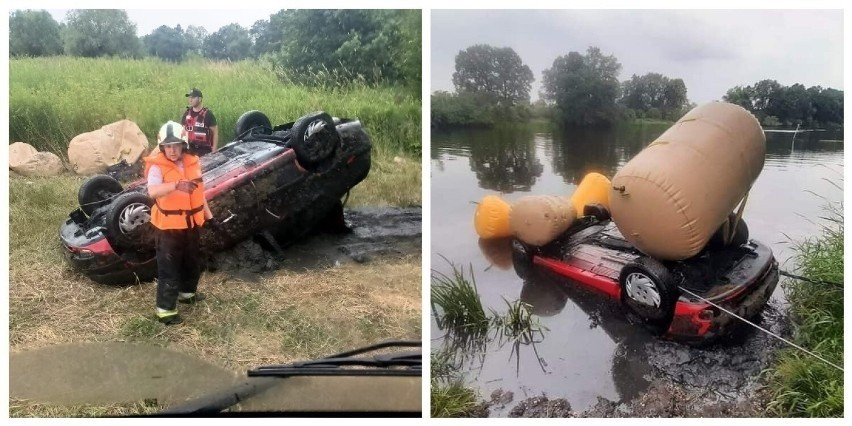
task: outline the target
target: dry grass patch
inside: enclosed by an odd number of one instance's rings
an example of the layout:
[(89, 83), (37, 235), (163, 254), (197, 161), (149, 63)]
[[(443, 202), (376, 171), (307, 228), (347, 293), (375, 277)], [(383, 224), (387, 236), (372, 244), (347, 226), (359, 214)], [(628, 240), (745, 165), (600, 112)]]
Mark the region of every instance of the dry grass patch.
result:
[(163, 408), (152, 401), (145, 401), (123, 404), (117, 404), (106, 406), (85, 405), (71, 406), (61, 406), (49, 404), (44, 404), (26, 400), (11, 398), (9, 405), (9, 416), (13, 418), (17, 417), (48, 418), (91, 417), (116, 416), (129, 416), (154, 414)]
[(165, 345), (197, 355), (216, 365), (240, 371), (271, 361), (282, 362), (323, 355), (387, 339), (420, 339), (421, 298), (420, 259), (416, 257), (363, 265), (353, 264), (335, 268), (302, 272), (280, 271), (264, 276), (254, 283), (228, 279), (225, 273), (204, 273), (199, 287), (210, 297), (196, 306), (178, 306), (187, 323), (174, 327), (165, 327), (153, 319), (156, 284), (151, 283), (120, 287), (99, 285), (54, 266), (47, 274), (12, 266), (10, 277), (10, 347), (15, 352), (56, 344), (101, 341), (132, 341)]

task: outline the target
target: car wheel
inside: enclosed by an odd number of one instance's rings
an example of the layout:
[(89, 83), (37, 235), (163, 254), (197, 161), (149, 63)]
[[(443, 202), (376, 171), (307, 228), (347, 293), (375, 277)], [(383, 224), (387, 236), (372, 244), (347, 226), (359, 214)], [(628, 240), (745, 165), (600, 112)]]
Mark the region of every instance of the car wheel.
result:
[(330, 156), (337, 148), (340, 142), (340, 137), (336, 130), (331, 117), (325, 112), (316, 112), (300, 118), (293, 126), (292, 135), (290, 143), (296, 154), (298, 160), (301, 165), (309, 167), (315, 166)]
[(140, 192), (129, 192), (120, 195), (113, 200), (109, 207), (106, 218), (107, 233), (119, 248), (138, 250), (145, 248), (153, 249), (153, 226), (151, 222), (151, 208), (154, 202), (148, 195)]
[(111, 198), (123, 191), (122, 185), (114, 178), (108, 175), (95, 175), (86, 179), (81, 185), (78, 192), (78, 201), (82, 210), (86, 215), (91, 216), (95, 210), (107, 204)]
[(621, 290), (621, 301), (627, 309), (635, 314), (644, 322), (664, 332), (671, 321), (678, 296), (678, 292), (674, 278), (669, 270), (663, 264), (656, 260), (648, 257), (640, 257), (626, 265), (622, 270), (619, 277), (619, 283)]
[(271, 129), (271, 123), (268, 117), (260, 111), (254, 110), (243, 113), (238, 119), (235, 125), (235, 138), (239, 138), (246, 135), (243, 134), (254, 128), (257, 127), (262, 127), (267, 129)]
[(521, 279), (526, 279), (530, 276), (533, 266), (533, 253), (529, 246), (528, 246), (519, 240), (513, 239), (511, 244), (512, 260), (513, 266), (516, 273)]

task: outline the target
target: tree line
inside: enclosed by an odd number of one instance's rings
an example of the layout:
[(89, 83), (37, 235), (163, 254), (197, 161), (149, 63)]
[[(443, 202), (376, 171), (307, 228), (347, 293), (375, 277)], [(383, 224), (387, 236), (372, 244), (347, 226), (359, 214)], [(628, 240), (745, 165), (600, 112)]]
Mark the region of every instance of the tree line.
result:
[(210, 34), (203, 26), (161, 26), (141, 37), (136, 37), (136, 25), (130, 21), (125, 10), (82, 9), (69, 11), (64, 22), (58, 23), (46, 10), (17, 10), (10, 13), (10, 57), (30, 57), (60, 55), (91, 57), (159, 58), (166, 61), (179, 62), (193, 56), (216, 60), (238, 61), (248, 59), (261, 59), (269, 62), (280, 77), (303, 83), (339, 83), (357, 80), (370, 84), (404, 84), (419, 89), (421, 78), (421, 13), (417, 10), (283, 10), (255, 22), (249, 29), (233, 22)]
[(814, 86), (807, 88), (801, 84), (794, 84), (790, 86), (784, 86), (774, 80), (765, 79), (748, 86), (737, 86), (728, 90), (722, 100), (740, 105), (752, 112), (764, 126), (802, 126), (808, 128), (835, 128), (843, 125), (843, 91), (819, 86)]
[[(572, 52), (554, 59), (552, 66), (542, 72), (542, 88), (537, 102), (529, 104), (533, 73), (512, 48), (479, 44), (460, 51), (456, 56), (453, 78), (455, 93), (439, 91), (432, 95), (432, 127), (482, 125), (489, 126), (499, 122), (522, 121), (535, 117), (551, 119), (565, 125), (589, 127), (608, 126), (620, 121), (646, 119), (675, 121), (696, 105), (689, 102), (686, 85), (682, 79), (668, 77), (659, 73), (636, 74), (624, 82), (618, 79), (622, 66), (614, 55), (605, 55), (596, 47), (589, 47), (585, 53)], [(803, 124), (810, 127), (842, 125), (843, 109), (843, 91), (813, 87), (806, 89), (801, 84), (785, 87), (772, 80), (763, 80), (753, 86), (730, 88), (723, 100), (745, 106), (766, 126)]]

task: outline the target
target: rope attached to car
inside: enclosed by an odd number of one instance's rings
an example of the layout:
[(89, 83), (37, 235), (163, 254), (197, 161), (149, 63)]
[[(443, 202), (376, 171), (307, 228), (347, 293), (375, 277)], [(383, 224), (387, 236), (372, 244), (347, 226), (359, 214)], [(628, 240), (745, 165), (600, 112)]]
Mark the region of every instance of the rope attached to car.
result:
[(820, 360), (826, 364), (831, 366), (841, 371), (845, 370), (841, 367), (810, 351), (766, 329), (761, 327), (750, 321), (722, 307), (717, 304), (706, 299), (681, 286), (677, 287), (683, 292), (688, 294), (721, 310), (771, 336), (807, 354)]

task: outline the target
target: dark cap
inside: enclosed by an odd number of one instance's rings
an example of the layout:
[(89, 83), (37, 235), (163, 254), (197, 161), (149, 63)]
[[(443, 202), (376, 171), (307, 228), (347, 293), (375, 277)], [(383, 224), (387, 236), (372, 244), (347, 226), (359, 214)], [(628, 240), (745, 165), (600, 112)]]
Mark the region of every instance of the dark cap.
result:
[(203, 97), (202, 93), (199, 89), (195, 88), (192, 88), (189, 93), (188, 93), (184, 96), (188, 97), (192, 96), (193, 97)]

